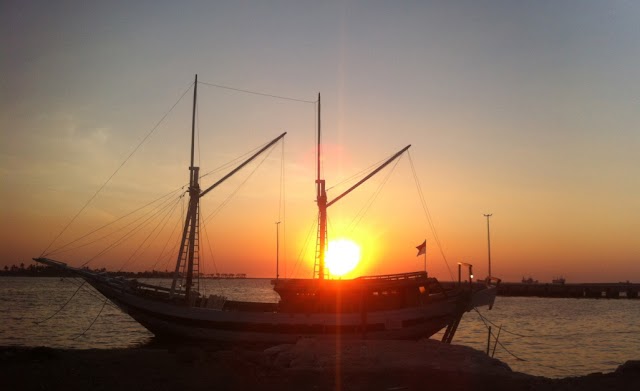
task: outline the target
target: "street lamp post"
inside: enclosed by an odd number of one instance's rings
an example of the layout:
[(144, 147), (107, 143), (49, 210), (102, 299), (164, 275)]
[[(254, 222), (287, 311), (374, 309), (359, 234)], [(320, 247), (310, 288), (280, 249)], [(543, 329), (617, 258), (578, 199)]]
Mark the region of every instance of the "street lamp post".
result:
[(488, 251), (488, 277), (490, 278), (492, 277), (491, 266), (491, 260), (490, 239), (490, 225), (489, 221), (492, 214), (484, 214), (487, 220), (487, 231)]
[(466, 266), (468, 269), (469, 278), (469, 282), (470, 288), (472, 288), (473, 282), (473, 268), (472, 270), (473, 265), (465, 262), (458, 262), (458, 284), (460, 287), (462, 283), (461, 278), (461, 270), (462, 266)]
[(276, 251), (276, 281), (279, 277), (279, 226), (281, 222), (279, 221), (275, 223), (276, 225)]

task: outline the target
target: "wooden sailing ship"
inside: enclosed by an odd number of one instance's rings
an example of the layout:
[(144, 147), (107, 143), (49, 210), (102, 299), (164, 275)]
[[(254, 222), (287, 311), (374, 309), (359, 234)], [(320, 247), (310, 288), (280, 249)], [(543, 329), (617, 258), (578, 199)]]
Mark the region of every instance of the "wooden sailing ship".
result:
[[(74, 272), (83, 278), (103, 295), (159, 338), (211, 340), (231, 342), (250, 342), (277, 343), (294, 342), (301, 337), (333, 338), (338, 335), (343, 338), (400, 339), (415, 339), (431, 336), (446, 327), (442, 340), (450, 342), (464, 313), (478, 306), (492, 306), (496, 295), (496, 287), (489, 278), (486, 285), (462, 284), (446, 289), (424, 271), (336, 280), (327, 278), (325, 263), (325, 252), (327, 241), (327, 209), (404, 153), (410, 146), (403, 148), (358, 183), (332, 200), (328, 200), (324, 181), (321, 177), (320, 108), (320, 94), (318, 98), (318, 126), (316, 196), (318, 208), (318, 244), (313, 279), (274, 279), (272, 288), (281, 296), (278, 303), (250, 302), (231, 300), (215, 295), (205, 296), (200, 294), (194, 284), (194, 265), (198, 258), (199, 200), (287, 134), (282, 134), (211, 186), (203, 190), (199, 183), (199, 167), (194, 166), (194, 145), (197, 91), (198, 82), (196, 77), (193, 99), (192, 133), (189, 196), (189, 202), (172, 284), (170, 288), (109, 276), (86, 269), (76, 268), (49, 258), (33, 258), (37, 262)], [(182, 269), (186, 275), (183, 285), (179, 283)]]

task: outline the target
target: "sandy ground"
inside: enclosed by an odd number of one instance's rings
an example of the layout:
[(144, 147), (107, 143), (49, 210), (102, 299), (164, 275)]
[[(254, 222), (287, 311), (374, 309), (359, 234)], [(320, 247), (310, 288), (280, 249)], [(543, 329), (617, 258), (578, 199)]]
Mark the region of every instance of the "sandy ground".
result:
[(476, 350), (463, 346), (447, 345), (433, 340), (411, 341), (360, 341), (343, 343), (302, 340), (294, 345), (281, 345), (264, 349), (205, 345), (181, 347), (161, 347), (114, 350), (63, 350), (46, 348), (0, 347), (0, 390), (257, 390), (383, 390), (388, 391), (417, 390), (640, 390), (640, 361), (630, 361), (612, 373), (561, 379), (550, 379), (513, 372), (507, 365)]

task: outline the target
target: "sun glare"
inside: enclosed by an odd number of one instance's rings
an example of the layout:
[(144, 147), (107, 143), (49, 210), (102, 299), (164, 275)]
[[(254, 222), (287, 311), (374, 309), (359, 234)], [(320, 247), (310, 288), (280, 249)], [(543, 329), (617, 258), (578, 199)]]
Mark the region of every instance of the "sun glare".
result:
[(331, 276), (342, 276), (351, 271), (357, 266), (360, 259), (360, 247), (353, 241), (346, 239), (337, 239), (329, 242), (327, 252), (325, 258), (325, 264)]

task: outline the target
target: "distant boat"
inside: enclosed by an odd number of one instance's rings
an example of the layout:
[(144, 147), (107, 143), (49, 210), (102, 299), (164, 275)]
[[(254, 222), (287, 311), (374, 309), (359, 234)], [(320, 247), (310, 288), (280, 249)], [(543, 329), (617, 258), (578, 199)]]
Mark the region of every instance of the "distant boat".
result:
[(552, 280), (552, 284), (557, 284), (564, 285), (566, 281), (566, 279), (562, 276), (558, 276), (560, 277), (554, 277)]
[(530, 275), (529, 277), (525, 279), (524, 275), (522, 278), (522, 283), (525, 284), (537, 284), (538, 282), (538, 280), (534, 280)]
[[(198, 277), (199, 200), (215, 187), (283, 137), (283, 133), (212, 186), (202, 191), (199, 182), (199, 167), (194, 166), (193, 133), (191, 155), (189, 201), (179, 253), (171, 288), (142, 283), (70, 266), (64, 263), (43, 257), (33, 259), (38, 262), (74, 272), (83, 278), (96, 289), (159, 338), (208, 340), (242, 342), (283, 343), (294, 342), (301, 337), (333, 338), (338, 334), (343, 338), (398, 339), (416, 339), (430, 336), (447, 327), (442, 341), (451, 342), (463, 314), (476, 307), (493, 305), (496, 294), (496, 279), (488, 278), (485, 284), (461, 284), (445, 289), (436, 278), (428, 277), (426, 271), (420, 271), (335, 280), (328, 278), (325, 266), (325, 253), (327, 242), (327, 208), (374, 175), (406, 151), (410, 146), (402, 149), (350, 189), (329, 201), (325, 189), (325, 180), (320, 178), (320, 95), (318, 95), (318, 126), (316, 195), (319, 217), (316, 259), (313, 279), (275, 279), (272, 283), (280, 298), (279, 303), (269, 303), (234, 301), (218, 295), (202, 296), (193, 280)], [(192, 128), (195, 128), (195, 112), (198, 81), (195, 77)], [(182, 270), (186, 270), (185, 283), (180, 283)]]

